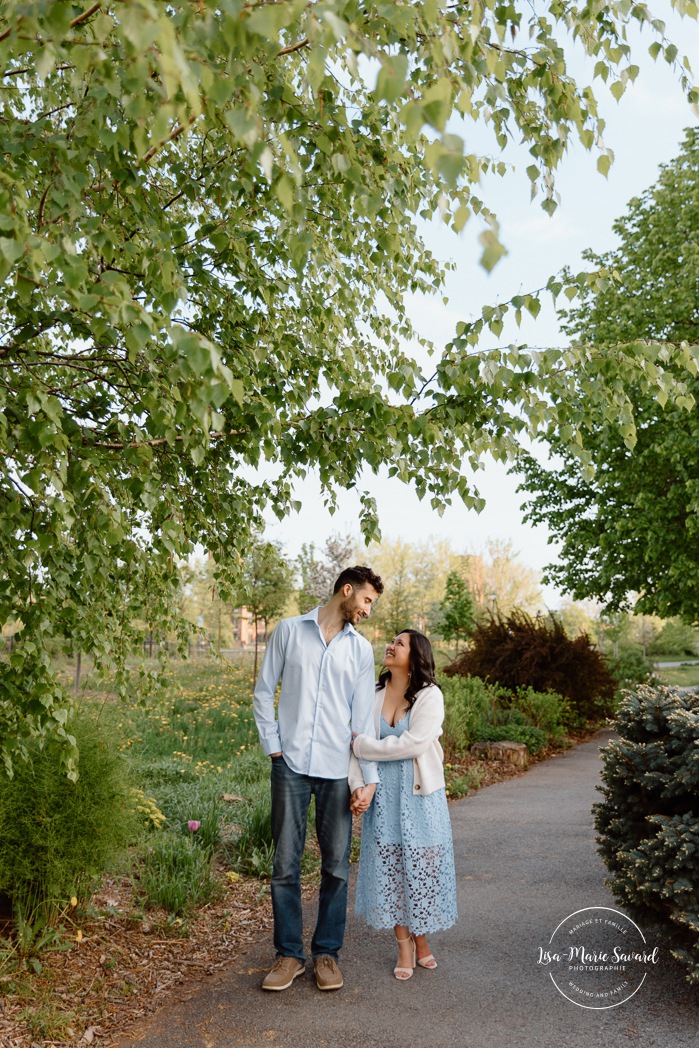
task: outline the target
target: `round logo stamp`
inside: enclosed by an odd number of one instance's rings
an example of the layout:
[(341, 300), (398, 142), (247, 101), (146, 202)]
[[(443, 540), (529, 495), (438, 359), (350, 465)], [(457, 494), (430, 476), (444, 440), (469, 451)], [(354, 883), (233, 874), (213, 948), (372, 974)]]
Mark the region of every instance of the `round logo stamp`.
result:
[(659, 949), (648, 944), (640, 928), (623, 912), (605, 906), (594, 906), (578, 910), (561, 921), (555, 929), (547, 946), (538, 948), (537, 964), (547, 969), (552, 982), (562, 996), (582, 1008), (601, 1010), (617, 1007), (635, 995), (643, 984), (648, 973), (659, 960)]

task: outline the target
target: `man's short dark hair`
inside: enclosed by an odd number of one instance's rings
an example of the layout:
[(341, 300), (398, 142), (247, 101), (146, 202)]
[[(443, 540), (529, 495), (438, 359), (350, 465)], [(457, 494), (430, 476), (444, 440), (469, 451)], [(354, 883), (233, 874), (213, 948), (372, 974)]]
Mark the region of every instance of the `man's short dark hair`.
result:
[(347, 583), (351, 584), (354, 588), (359, 589), (366, 585), (370, 585), (376, 590), (377, 594), (381, 595), (384, 589), (384, 585), (380, 577), (372, 571), (369, 567), (362, 565), (358, 565), (343, 570), (337, 579), (334, 586), (333, 593), (338, 593)]

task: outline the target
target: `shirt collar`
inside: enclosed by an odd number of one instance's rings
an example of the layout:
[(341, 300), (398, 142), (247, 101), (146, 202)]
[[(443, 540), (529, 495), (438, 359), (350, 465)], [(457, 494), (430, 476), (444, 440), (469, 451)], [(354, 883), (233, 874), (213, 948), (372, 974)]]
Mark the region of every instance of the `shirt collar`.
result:
[[(318, 613), (321, 606), (318, 606), (302, 616), (301, 617), (302, 621), (314, 621), (320, 630), (318, 619)], [(345, 621), (343, 630), (344, 634), (351, 633), (358, 635), (357, 631), (351, 623)]]

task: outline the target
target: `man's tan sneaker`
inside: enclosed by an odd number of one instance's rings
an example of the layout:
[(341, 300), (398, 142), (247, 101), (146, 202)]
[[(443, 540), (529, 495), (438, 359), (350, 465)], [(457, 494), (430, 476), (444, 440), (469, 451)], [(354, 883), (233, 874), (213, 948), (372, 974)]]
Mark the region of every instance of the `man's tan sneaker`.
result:
[(305, 965), (296, 958), (283, 956), (279, 956), (262, 982), (262, 989), (269, 991), (281, 991), (287, 989), (297, 977), (305, 973)]
[(335, 990), (343, 987), (343, 978), (337, 963), (333, 957), (328, 955), (318, 955), (314, 961), (314, 971), (317, 987), (321, 990)]

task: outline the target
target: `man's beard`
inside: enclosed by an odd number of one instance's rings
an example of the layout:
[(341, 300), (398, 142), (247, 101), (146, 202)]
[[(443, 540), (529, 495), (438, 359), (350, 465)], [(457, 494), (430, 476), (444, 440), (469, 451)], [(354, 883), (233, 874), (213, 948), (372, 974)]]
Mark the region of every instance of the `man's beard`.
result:
[(343, 601), (340, 605), (340, 610), (344, 621), (354, 625), (354, 617), (358, 614), (358, 610), (349, 597), (348, 599)]

